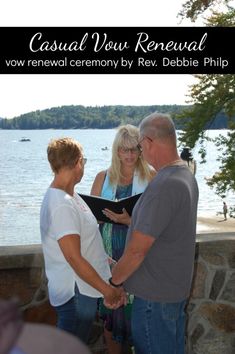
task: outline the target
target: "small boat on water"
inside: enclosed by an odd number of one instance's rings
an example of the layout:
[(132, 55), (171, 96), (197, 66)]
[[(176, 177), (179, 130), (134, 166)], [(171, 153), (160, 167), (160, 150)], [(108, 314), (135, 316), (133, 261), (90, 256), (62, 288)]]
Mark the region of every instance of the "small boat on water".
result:
[(108, 150), (108, 147), (106, 146), (104, 147), (102, 147), (101, 150), (104, 151)]
[(23, 142), (27, 142), (31, 141), (29, 138), (23, 137), (18, 141)]

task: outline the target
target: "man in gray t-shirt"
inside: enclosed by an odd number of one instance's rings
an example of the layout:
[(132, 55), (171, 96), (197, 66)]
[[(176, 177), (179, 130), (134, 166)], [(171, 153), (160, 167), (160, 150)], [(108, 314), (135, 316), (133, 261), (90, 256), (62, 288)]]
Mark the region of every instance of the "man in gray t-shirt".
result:
[(140, 143), (144, 159), (157, 170), (157, 175), (151, 182), (139, 200), (134, 209), (127, 239), (127, 244), (124, 254), (114, 269), (111, 283), (115, 286), (124, 286), (129, 293), (134, 294), (134, 299), (132, 311), (132, 331), (135, 350), (135, 354), (170, 354), (175, 353), (184, 354), (185, 313), (184, 309), (186, 301), (189, 295), (193, 271), (198, 197), (198, 188), (195, 178), (188, 168), (180, 158), (177, 151), (175, 127), (171, 119), (166, 115), (155, 113), (143, 119), (140, 125)]
[(157, 176), (153, 179), (140, 199), (134, 210), (132, 217), (132, 222), (127, 237), (127, 244), (134, 230), (153, 237), (158, 242), (154, 242), (139, 268), (126, 280), (125, 287), (128, 292), (150, 301), (169, 302), (176, 302), (181, 301), (187, 298), (190, 290), (193, 266), (193, 262), (195, 245), (195, 233), (196, 223), (191, 221), (196, 219), (197, 205), (197, 199), (198, 191), (196, 182), (194, 177), (186, 165), (172, 165), (160, 170)]

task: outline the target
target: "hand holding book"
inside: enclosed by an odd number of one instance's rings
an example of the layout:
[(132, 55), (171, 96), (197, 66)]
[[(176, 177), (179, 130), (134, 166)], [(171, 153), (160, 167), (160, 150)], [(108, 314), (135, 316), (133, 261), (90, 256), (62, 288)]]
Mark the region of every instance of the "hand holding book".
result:
[(112, 211), (109, 209), (106, 208), (102, 211), (105, 216), (110, 219), (111, 222), (117, 223), (129, 226), (131, 221), (131, 217), (130, 216), (125, 209), (125, 208), (122, 209), (122, 213), (116, 213)]

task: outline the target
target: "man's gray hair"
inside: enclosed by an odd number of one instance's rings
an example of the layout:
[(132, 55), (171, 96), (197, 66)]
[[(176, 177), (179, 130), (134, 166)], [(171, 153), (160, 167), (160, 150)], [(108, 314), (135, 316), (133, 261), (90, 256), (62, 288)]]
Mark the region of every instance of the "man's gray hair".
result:
[(175, 142), (176, 140), (176, 134), (174, 122), (168, 114), (158, 113), (159, 112), (155, 112), (150, 115), (144, 118), (141, 122), (139, 127), (140, 129), (140, 135), (145, 135), (153, 139), (163, 139), (161, 140), (169, 139)]

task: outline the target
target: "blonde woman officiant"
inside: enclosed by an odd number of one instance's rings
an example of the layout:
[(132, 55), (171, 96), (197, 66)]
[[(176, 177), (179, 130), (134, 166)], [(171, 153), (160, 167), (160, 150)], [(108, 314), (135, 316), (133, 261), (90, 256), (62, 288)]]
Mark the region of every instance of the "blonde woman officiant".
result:
[[(149, 166), (142, 157), (141, 150), (138, 144), (139, 138), (139, 130), (134, 125), (129, 125), (120, 126), (113, 141), (111, 166), (109, 168), (98, 173), (95, 179), (90, 194), (113, 200), (125, 198), (143, 192), (155, 174), (155, 171), (151, 170)], [(132, 345), (132, 341), (130, 325), (130, 316), (131, 306), (122, 306), (118, 309), (112, 310), (105, 308), (101, 303), (100, 313), (101, 317), (104, 321), (104, 328), (105, 337), (108, 348), (110, 354), (122, 353), (126, 344)], [(122, 214), (117, 214), (109, 210), (105, 209), (104, 213), (113, 223), (106, 223), (100, 224), (100, 229), (106, 253), (116, 262), (120, 259), (124, 251), (127, 232), (131, 218), (124, 209)]]

